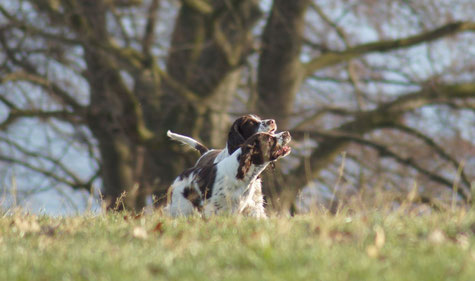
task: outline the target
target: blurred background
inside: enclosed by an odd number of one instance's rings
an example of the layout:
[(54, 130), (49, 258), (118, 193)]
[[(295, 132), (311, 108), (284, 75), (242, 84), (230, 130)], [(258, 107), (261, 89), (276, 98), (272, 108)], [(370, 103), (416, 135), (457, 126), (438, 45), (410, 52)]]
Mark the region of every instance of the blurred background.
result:
[(125, 191), (123, 207), (140, 211), (145, 205), (163, 205), (169, 184), (184, 169), (193, 165), (199, 154), (167, 139), (166, 130), (191, 136), (214, 148), (224, 148), (230, 122), (244, 114), (251, 113), (276, 120), (279, 130), (291, 130), (293, 153), (264, 174), (264, 189), (268, 211), (289, 211), (306, 212), (318, 208), (335, 209), (351, 202), (368, 207), (382, 203), (397, 206), (408, 200), (435, 208), (445, 208), (451, 204), (471, 204), (475, 176), (475, 3), (471, 0), (358, 0), (266, 0), (1, 0), (0, 6), (0, 208), (19, 206), (35, 212), (54, 214), (71, 214), (100, 209), (101, 203), (112, 206)]

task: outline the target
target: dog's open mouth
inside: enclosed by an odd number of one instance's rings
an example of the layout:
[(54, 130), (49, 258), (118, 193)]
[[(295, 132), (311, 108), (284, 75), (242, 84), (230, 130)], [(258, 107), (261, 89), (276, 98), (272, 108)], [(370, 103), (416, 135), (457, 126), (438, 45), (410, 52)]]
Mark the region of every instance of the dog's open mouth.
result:
[(291, 147), (289, 146), (283, 146), (279, 151), (279, 152), (281, 156), (282, 157), (288, 155), (291, 151)]
[(273, 152), (272, 155), (273, 159), (277, 159), (278, 158), (287, 156), (291, 151), (291, 147), (285, 145), (281, 147)]

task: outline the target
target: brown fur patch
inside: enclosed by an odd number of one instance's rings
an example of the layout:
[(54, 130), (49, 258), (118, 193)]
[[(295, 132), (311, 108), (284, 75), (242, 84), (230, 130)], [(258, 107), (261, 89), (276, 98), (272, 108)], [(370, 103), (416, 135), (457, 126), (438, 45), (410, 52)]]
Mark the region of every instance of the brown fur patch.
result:
[(212, 193), (212, 188), (216, 179), (217, 169), (215, 164), (213, 164), (202, 168), (199, 172), (198, 176), (198, 180), (197, 182), (200, 190), (202, 194), (205, 199), (209, 199), (211, 197)]
[(256, 133), (260, 125), (261, 120), (251, 115), (245, 115), (235, 120), (228, 134), (228, 151), (230, 155), (236, 150), (250, 137)]
[(191, 187), (186, 187), (183, 191), (183, 196), (192, 203), (193, 207), (197, 208), (200, 212), (202, 208), (201, 202), (202, 202), (200, 194), (193, 188)]
[(243, 179), (245, 175), (249, 170), (252, 164), (257, 165), (263, 164), (268, 161), (269, 158), (268, 151), (270, 151), (269, 142), (269, 138), (274, 138), (270, 134), (266, 133), (258, 133), (249, 138), (243, 145), (241, 148), (242, 152), (239, 158), (239, 164), (238, 171), (236, 177), (239, 179)]

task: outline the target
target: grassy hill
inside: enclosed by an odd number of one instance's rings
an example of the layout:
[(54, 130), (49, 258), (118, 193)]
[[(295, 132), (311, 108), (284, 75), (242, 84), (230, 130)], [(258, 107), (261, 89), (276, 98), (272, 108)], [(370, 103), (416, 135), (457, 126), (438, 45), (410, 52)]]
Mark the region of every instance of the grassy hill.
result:
[(475, 211), (460, 211), (415, 215), (404, 211), (382, 212), (374, 211), (352, 214), (343, 212), (338, 215), (318, 214), (289, 218), (275, 217), (266, 221), (235, 217), (218, 217), (207, 220), (197, 218), (172, 220), (159, 214), (136, 216), (127, 213), (61, 218), (17, 214), (7, 214), (0, 218), (0, 280), (329, 280), (419, 280), (475, 280)]

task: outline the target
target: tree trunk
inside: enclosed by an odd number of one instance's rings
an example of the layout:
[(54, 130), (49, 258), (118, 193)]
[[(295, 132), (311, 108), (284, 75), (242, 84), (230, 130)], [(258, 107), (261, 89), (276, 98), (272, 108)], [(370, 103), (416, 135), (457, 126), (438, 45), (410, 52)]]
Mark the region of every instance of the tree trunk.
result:
[[(167, 73), (171, 79), (191, 92), (200, 102), (193, 102), (180, 95), (176, 86), (168, 81), (162, 84), (162, 93), (155, 109), (145, 114), (147, 120), (154, 120), (148, 124), (160, 136), (164, 136), (168, 129), (200, 139), (209, 147), (223, 147), (225, 143), (226, 131), (229, 125), (228, 118), (229, 107), (238, 84), (240, 76), (240, 67), (251, 49), (252, 36), (251, 29), (260, 15), (257, 1), (250, 0), (246, 1), (211, 1), (210, 10), (199, 9), (189, 1), (185, 1), (176, 20), (167, 62)], [(184, 154), (183, 149), (170, 141), (165, 140), (162, 146), (151, 152), (152, 162), (150, 172), (159, 184), (154, 186), (156, 197), (163, 199), (169, 184), (184, 168), (192, 166), (198, 157), (196, 153)], [(176, 154), (185, 155), (178, 160)], [(171, 164), (170, 159), (176, 162)]]
[[(289, 1), (285, 0), (275, 0), (272, 7), (271, 13), (264, 31), (262, 41), (262, 52), (259, 60), (258, 71), (258, 93), (257, 108), (259, 113), (262, 117), (275, 119), (280, 130), (289, 129), (289, 120), (294, 104), (295, 97), (301, 85), (304, 73), (304, 69), (300, 61), (300, 57), (304, 27), (304, 21), (305, 11), (310, 1), (304, 0)], [(288, 188), (283, 178), (279, 173), (279, 169), (266, 172), (263, 177), (264, 193), (268, 204), (277, 210), (281, 204), (281, 193)]]
[(304, 73), (304, 69), (300, 61), (300, 56), (303, 37), (305, 11), (310, 1), (308, 0), (296, 0), (292, 1), (284, 0), (275, 0), (273, 4), (272, 10), (263, 34), (262, 43), (262, 53), (259, 60), (258, 79), (258, 98), (257, 107), (260, 114), (264, 117), (275, 118), (280, 129), (288, 129), (288, 121), (293, 109), (295, 97), (301, 85)]
[[(161, 109), (165, 117), (162, 121), (162, 128), (171, 126), (176, 131), (187, 134), (200, 139), (212, 147), (223, 146), (225, 139), (225, 129), (227, 125), (227, 114), (239, 77), (239, 68), (251, 49), (252, 36), (251, 29), (260, 15), (257, 1), (211, 1), (211, 11), (207, 13), (197, 9), (194, 5), (184, 4), (180, 11), (176, 21), (167, 63), (167, 69), (170, 76), (193, 92), (203, 103), (207, 103), (206, 109), (202, 104), (192, 104), (184, 102), (176, 93), (172, 87), (165, 87), (164, 94), (161, 100)], [(204, 120), (209, 120), (210, 124), (204, 124)]]
[[(83, 1), (68, 8), (78, 9), (83, 17), (77, 16), (76, 20), (72, 23), (72, 27), (87, 44), (83, 46), (85, 55), (86, 71), (84, 75), (90, 86), (90, 104), (88, 109), (87, 122), (93, 134), (98, 141), (102, 161), (101, 169), (104, 188), (103, 192), (104, 198), (109, 208), (122, 207), (139, 210), (145, 205), (144, 194), (138, 190), (137, 165), (137, 155), (139, 139), (137, 124), (137, 106), (131, 98), (133, 96), (123, 81), (115, 64), (103, 50), (94, 46), (101, 42), (108, 43), (108, 34), (106, 28), (106, 4), (100, 1)], [(116, 204), (117, 199), (125, 192), (126, 196), (121, 204)]]
[[(140, 210), (145, 204), (145, 194), (139, 189), (138, 172), (140, 157), (140, 138), (137, 134), (136, 127), (137, 118), (132, 105), (128, 103), (124, 97), (128, 91), (116, 69), (110, 68), (106, 59), (98, 52), (86, 49), (87, 77), (91, 86), (91, 101), (88, 114), (88, 124), (99, 145), (102, 161), (103, 195), (109, 208), (115, 208), (117, 199), (125, 192), (123, 204), (126, 208)], [(122, 203), (117, 208), (122, 208)]]

